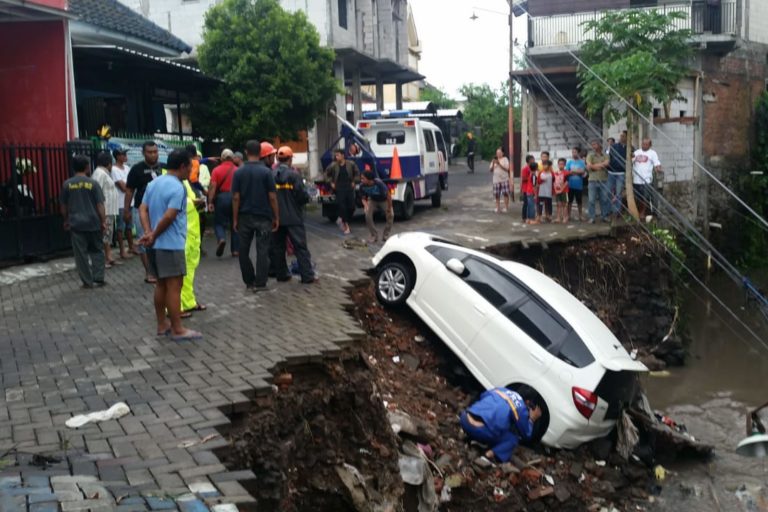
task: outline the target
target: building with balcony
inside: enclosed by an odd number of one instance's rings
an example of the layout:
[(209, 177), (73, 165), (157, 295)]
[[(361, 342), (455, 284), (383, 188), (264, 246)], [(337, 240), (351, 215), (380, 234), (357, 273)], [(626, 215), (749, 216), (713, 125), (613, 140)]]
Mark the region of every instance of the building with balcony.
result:
[[(574, 58), (583, 42), (594, 36), (582, 26), (584, 22), (597, 19), (610, 10), (625, 9), (652, 9), (683, 12), (686, 16), (676, 22), (678, 27), (693, 31), (692, 43), (697, 49), (690, 76), (678, 84), (684, 100), (674, 102), (666, 108), (662, 105), (654, 105), (652, 123), (654, 127), (641, 126), (641, 134), (650, 134), (664, 167), (664, 193), (692, 218), (702, 220), (711, 201), (699, 171), (693, 162), (694, 158), (711, 170), (722, 173), (747, 169), (753, 141), (751, 130), (755, 101), (766, 90), (768, 75), (768, 2), (755, 0), (550, 0), (529, 0), (519, 2), (518, 15), (528, 12), (528, 38), (525, 51), (531, 66), (512, 75), (523, 86), (523, 151), (532, 152), (546, 149), (559, 156), (569, 153), (569, 148), (576, 145), (584, 146), (586, 139), (616, 137), (625, 126), (608, 126), (599, 119), (589, 120), (600, 128), (598, 132), (572, 112), (565, 112), (562, 106), (564, 99), (583, 111), (578, 97), (577, 62)], [(557, 88), (557, 95), (542, 81), (542, 74)]]
[[(346, 95), (340, 93), (336, 100), (336, 111), (344, 116), (348, 97), (354, 106), (352, 118), (357, 119), (362, 115), (363, 96), (367, 91), (382, 109), (388, 93), (396, 105), (402, 105), (404, 98), (415, 99), (419, 92), (407, 84), (418, 84), (424, 77), (418, 73), (418, 62), (421, 51), (412, 14), (406, 0), (279, 0), (282, 7), (290, 12), (303, 11), (319, 32), (321, 44), (334, 48), (336, 55), (333, 72), (346, 87)], [(195, 48), (201, 43), (205, 13), (218, 0), (120, 0), (125, 4), (166, 29)], [(318, 120), (308, 135), (310, 169), (314, 175), (319, 164), (319, 154), (338, 137), (338, 125), (335, 117), (327, 116)]]

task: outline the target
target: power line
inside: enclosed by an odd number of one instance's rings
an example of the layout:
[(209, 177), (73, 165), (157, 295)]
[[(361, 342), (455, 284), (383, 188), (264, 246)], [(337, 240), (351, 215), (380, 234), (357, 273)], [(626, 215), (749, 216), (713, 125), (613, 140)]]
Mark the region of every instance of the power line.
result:
[[(676, 213), (677, 220), (683, 222), (683, 226), (689, 226), (691, 231), (700, 237), (699, 241), (695, 240), (690, 234), (688, 230), (673, 222), (669, 222), (674, 226), (692, 243), (709, 256), (714, 256), (717, 262), (726, 272), (730, 277), (738, 282), (744, 283), (744, 279), (732, 265), (691, 225), (689, 221), (668, 202), (658, 191), (651, 189), (656, 197), (662, 199), (666, 207)], [(668, 248), (662, 244), (670, 256), (725, 310), (753, 337), (768, 351), (768, 344), (731, 309), (675, 254)], [(527, 55), (523, 55), (535, 69), (536, 73), (532, 75), (546, 96), (552, 101), (556, 108), (564, 104), (552, 99), (546, 89), (549, 87), (556, 90), (554, 85), (538, 67), (530, 61)], [(587, 127), (597, 130), (596, 126), (583, 116), (571, 103), (567, 101), (567, 107), (578, 115)], [(653, 233), (640, 221), (638, 225), (650, 236), (655, 238)], [(698, 241), (704, 242), (707, 248), (711, 247), (712, 252), (708, 252)], [(628, 212), (627, 208), (622, 203), (621, 207)], [(665, 213), (668, 220), (672, 218)]]

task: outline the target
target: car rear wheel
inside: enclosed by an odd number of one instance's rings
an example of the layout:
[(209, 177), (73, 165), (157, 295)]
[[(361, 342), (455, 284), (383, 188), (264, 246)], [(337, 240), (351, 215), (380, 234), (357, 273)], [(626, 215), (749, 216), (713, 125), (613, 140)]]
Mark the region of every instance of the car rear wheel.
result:
[(548, 428), (550, 420), (550, 416), (547, 404), (536, 390), (531, 386), (524, 384), (515, 384), (506, 387), (519, 393), (525, 401), (530, 401), (537, 404), (541, 407), (542, 414), (539, 420), (534, 423), (533, 433), (530, 440), (521, 443), (525, 445), (533, 445), (540, 442)]
[(403, 305), (409, 296), (413, 288), (414, 282), (413, 275), (410, 269), (402, 263), (395, 261), (391, 261), (383, 264), (378, 271), (376, 279), (376, 296), (378, 301), (385, 306), (392, 307), (398, 307)]

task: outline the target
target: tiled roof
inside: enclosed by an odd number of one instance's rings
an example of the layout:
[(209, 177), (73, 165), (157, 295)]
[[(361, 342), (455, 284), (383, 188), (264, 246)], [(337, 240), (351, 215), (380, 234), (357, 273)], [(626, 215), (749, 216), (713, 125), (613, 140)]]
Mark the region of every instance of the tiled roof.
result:
[(189, 52), (193, 49), (186, 43), (169, 32), (116, 0), (69, 0), (69, 11), (77, 16), (84, 22), (103, 28), (128, 35), (182, 52)]

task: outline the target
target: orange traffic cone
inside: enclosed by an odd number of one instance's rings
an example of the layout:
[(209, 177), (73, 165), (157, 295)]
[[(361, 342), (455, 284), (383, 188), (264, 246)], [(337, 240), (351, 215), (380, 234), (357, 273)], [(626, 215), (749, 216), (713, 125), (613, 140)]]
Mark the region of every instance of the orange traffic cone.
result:
[(392, 164), (390, 171), (390, 175), (389, 178), (398, 180), (402, 179), (402, 175), (401, 166), (398, 153), (397, 147), (395, 147), (393, 151)]

